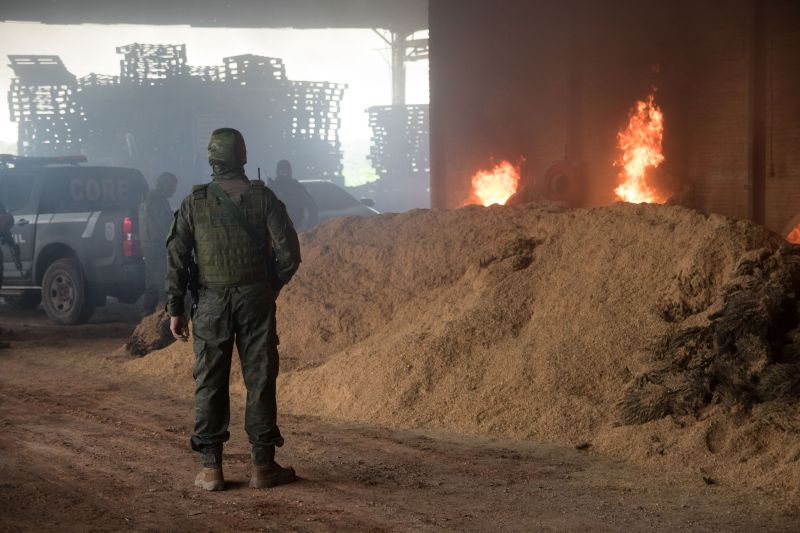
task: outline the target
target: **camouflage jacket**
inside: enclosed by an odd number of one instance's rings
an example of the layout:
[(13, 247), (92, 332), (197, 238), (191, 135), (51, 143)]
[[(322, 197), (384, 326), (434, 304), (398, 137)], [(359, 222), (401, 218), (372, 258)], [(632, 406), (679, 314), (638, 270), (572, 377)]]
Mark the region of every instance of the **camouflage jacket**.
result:
[[(194, 249), (194, 195), (190, 194), (183, 201), (179, 209), (175, 214), (167, 239), (167, 291), (168, 295), (167, 310), (171, 316), (176, 316), (184, 313), (184, 298), (186, 294), (190, 266)], [(298, 268), (301, 260), (298, 237), (284, 206), (271, 190), (264, 187), (264, 205), (267, 230), (263, 238), (271, 245), (274, 264), (271, 274), (273, 289), (278, 290), (289, 281)], [(234, 201), (237, 196), (249, 188), (249, 180), (243, 175), (228, 174), (214, 178), (217, 182)]]

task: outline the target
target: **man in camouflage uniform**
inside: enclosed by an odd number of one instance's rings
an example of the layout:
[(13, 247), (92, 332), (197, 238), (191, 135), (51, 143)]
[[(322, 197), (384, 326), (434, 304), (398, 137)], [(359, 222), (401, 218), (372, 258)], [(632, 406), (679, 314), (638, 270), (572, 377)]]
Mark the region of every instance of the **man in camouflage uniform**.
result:
[(157, 177), (156, 186), (147, 196), (140, 206), (139, 211), (140, 236), (145, 263), (145, 291), (142, 297), (141, 311), (142, 317), (154, 313), (164, 293), (164, 280), (166, 276), (166, 252), (164, 244), (173, 216), (169, 201), (175, 192), (177, 185), (177, 178), (173, 173), (164, 172)]
[(307, 190), (301, 183), (294, 179), (291, 164), (286, 160), (280, 160), (277, 165), (275, 179), (270, 181), (270, 187), (286, 206), (288, 214), (295, 226), (301, 230), (312, 229), (318, 222), (318, 206)]
[(275, 449), (284, 443), (277, 424), (276, 382), (279, 366), (275, 317), (275, 300), (280, 290), (292, 277), (301, 262), (297, 235), (282, 203), (261, 181), (249, 181), (245, 175), (246, 151), (243, 136), (236, 130), (224, 128), (213, 131), (208, 146), (208, 158), (213, 171), (213, 182), (196, 186), (181, 204), (167, 238), (168, 272), (167, 276), (168, 310), (173, 335), (180, 340), (189, 340), (183, 304), (193, 257), (196, 262), (198, 302), (193, 314), (195, 398), (195, 430), (191, 440), (191, 447), (201, 454), (203, 468), (195, 480), (196, 485), (206, 490), (221, 490), (225, 487), (221, 465), (223, 443), (229, 439), (229, 375), (234, 341), (238, 350), (247, 394), (245, 426), (252, 448), (253, 471), (249, 486), (263, 488), (295, 481), (294, 469), (281, 467), (274, 461)]

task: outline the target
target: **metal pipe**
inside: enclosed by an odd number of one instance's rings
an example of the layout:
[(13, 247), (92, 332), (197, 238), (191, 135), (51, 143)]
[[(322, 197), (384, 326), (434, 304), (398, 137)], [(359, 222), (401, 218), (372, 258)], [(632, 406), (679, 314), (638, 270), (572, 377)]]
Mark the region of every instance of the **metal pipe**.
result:
[(404, 105), (406, 101), (406, 40), (409, 35), (405, 32), (392, 31), (391, 47), (392, 53), (392, 105)]

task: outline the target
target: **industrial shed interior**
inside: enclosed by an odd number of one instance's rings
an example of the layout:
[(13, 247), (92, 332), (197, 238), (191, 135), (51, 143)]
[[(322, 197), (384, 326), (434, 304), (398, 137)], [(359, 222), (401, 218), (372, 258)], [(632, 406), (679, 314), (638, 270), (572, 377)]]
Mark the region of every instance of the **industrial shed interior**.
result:
[[(210, 493), (192, 485), (198, 462), (191, 448), (205, 341), (181, 342), (165, 306), (143, 316), (135, 299), (92, 280), (117, 257), (96, 259), (93, 240), (118, 241), (127, 267), (148, 265), (139, 246), (140, 205), (112, 221), (102, 207), (53, 213), (20, 201), (7, 210), (16, 223), (0, 235), (5, 274), (0, 287), (0, 530), (281, 531), (795, 531), (800, 515), (800, 11), (795, 0), (403, 0), (246, 0), (226, 2), (26, 1), (0, 4), (0, 31), (9, 25), (146, 25), (159, 41), (106, 43), (123, 56), (119, 71), (77, 77), (59, 57), (59, 43), (24, 55), (9, 53), (9, 113), (18, 127), (17, 154), (0, 156), (0, 201), (11, 199), (8, 176), (80, 173), (94, 161), (150, 181), (168, 161), (179, 176), (173, 210), (207, 176), (206, 138), (217, 127), (239, 127), (248, 139), (248, 177), (287, 156), (306, 187), (327, 187), (354, 204), (298, 229), (302, 263), (274, 300), (280, 365), (276, 388), (283, 445), (276, 457), (297, 469), (297, 482), (262, 490), (247, 485), (251, 458), (244, 409), (254, 400), (235, 350), (229, 379), (230, 439), (224, 443), (225, 491)], [(168, 44), (167, 30), (175, 25), (240, 30), (373, 30), (381, 39), (390, 81), (385, 101), (364, 106), (373, 181), (350, 187), (341, 144), (341, 108), (353, 87), (335, 80), (297, 80), (280, 57), (243, 53), (215, 57), (216, 64), (191, 64), (186, 45)], [(409, 102), (408, 68), (428, 62), (429, 102)], [(44, 242), (64, 220), (77, 225), (77, 244)], [(52, 302), (89, 305), (60, 323)], [(194, 305), (200, 306), (209, 287), (194, 287)], [(146, 137), (151, 123), (158, 125), (158, 139)], [(48, 188), (37, 181), (31, 199)]]

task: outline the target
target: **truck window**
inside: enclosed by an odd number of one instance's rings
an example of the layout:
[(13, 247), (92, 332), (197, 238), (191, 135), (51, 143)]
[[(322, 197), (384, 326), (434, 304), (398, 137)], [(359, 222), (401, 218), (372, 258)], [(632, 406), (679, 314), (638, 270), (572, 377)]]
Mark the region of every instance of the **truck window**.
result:
[(12, 174), (8, 174), (0, 178), (0, 201), (6, 208), (10, 212), (15, 212), (29, 205), (31, 194), (33, 189), (34, 181), (33, 177), (29, 175)]

